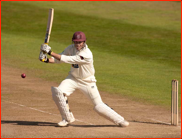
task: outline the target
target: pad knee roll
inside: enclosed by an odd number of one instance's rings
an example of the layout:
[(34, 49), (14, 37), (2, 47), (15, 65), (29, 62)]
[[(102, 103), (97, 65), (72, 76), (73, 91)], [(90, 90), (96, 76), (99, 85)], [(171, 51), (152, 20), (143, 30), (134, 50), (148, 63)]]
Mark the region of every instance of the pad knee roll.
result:
[(68, 98), (64, 96), (63, 92), (56, 87), (51, 87), (52, 95), (52, 97), (56, 104), (62, 116), (62, 118), (69, 122), (71, 121), (73, 116), (71, 114), (68, 103), (67, 99)]
[(124, 120), (124, 118), (117, 113), (112, 109), (110, 107), (103, 103), (99, 103), (101, 104), (96, 105), (94, 109), (98, 114), (113, 122), (117, 125), (119, 125), (120, 122)]

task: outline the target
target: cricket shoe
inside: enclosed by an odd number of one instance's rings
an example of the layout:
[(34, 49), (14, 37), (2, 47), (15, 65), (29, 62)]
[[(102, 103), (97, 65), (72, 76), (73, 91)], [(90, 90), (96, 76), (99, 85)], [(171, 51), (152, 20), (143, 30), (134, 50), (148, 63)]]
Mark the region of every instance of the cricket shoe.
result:
[(118, 125), (122, 127), (126, 127), (129, 126), (129, 122), (125, 121), (127, 120), (122, 120), (124, 121), (121, 121)]
[(75, 120), (75, 119), (72, 113), (71, 112), (72, 119), (70, 121), (70, 122), (69, 122), (64, 119), (60, 122), (57, 124), (57, 126), (62, 127), (68, 126), (69, 124), (70, 123), (74, 122)]

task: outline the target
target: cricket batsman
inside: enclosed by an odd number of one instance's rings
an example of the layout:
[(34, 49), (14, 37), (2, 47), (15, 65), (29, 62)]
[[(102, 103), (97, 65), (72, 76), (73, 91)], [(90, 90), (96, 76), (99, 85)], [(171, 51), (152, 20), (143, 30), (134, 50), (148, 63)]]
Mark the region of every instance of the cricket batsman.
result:
[[(58, 126), (62, 127), (66, 126), (70, 123), (74, 122), (75, 120), (73, 113), (70, 111), (67, 98), (68, 97), (77, 89), (81, 90), (93, 104), (94, 106), (94, 110), (100, 115), (111, 121), (117, 125), (123, 127), (127, 127), (129, 124), (122, 116), (117, 113), (103, 102), (100, 95), (96, 84), (96, 80), (94, 75), (95, 71), (93, 63), (93, 57), (92, 53), (88, 47), (86, 43), (86, 37), (84, 33), (79, 31), (73, 34), (72, 41), (73, 43), (66, 48), (65, 49), (62, 53), (58, 53), (58, 54), (52, 51), (51, 52), (51, 47), (46, 44), (42, 44), (40, 50), (41, 48), (42, 53), (40, 53), (39, 60), (44, 62), (47, 63), (66, 63), (71, 65), (71, 69), (67, 77), (62, 81), (58, 87), (51, 87), (52, 95), (52, 97), (58, 108), (62, 117), (62, 121), (58, 122)], [(47, 54), (53, 57), (47, 58)]]

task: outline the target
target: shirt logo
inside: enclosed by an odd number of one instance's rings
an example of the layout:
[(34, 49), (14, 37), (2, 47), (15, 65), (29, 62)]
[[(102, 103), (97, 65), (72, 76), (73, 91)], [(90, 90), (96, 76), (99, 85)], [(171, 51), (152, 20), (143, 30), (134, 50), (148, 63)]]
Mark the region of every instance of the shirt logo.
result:
[(72, 64), (72, 67), (75, 68), (79, 68), (78, 64)]
[(82, 61), (83, 59), (85, 58), (81, 56), (80, 57)]

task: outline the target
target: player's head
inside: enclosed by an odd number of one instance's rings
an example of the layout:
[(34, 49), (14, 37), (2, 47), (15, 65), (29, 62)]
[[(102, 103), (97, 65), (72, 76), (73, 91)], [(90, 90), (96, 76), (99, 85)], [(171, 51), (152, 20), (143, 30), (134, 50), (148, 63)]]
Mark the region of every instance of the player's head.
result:
[(77, 50), (81, 50), (84, 46), (85, 48), (86, 37), (84, 33), (80, 31), (76, 32), (73, 34), (72, 40), (74, 43)]
[(86, 42), (84, 41), (86, 41), (86, 37), (84, 33), (80, 31), (78, 31), (74, 33), (72, 39), (73, 42), (77, 41), (75, 42), (80, 41)]

